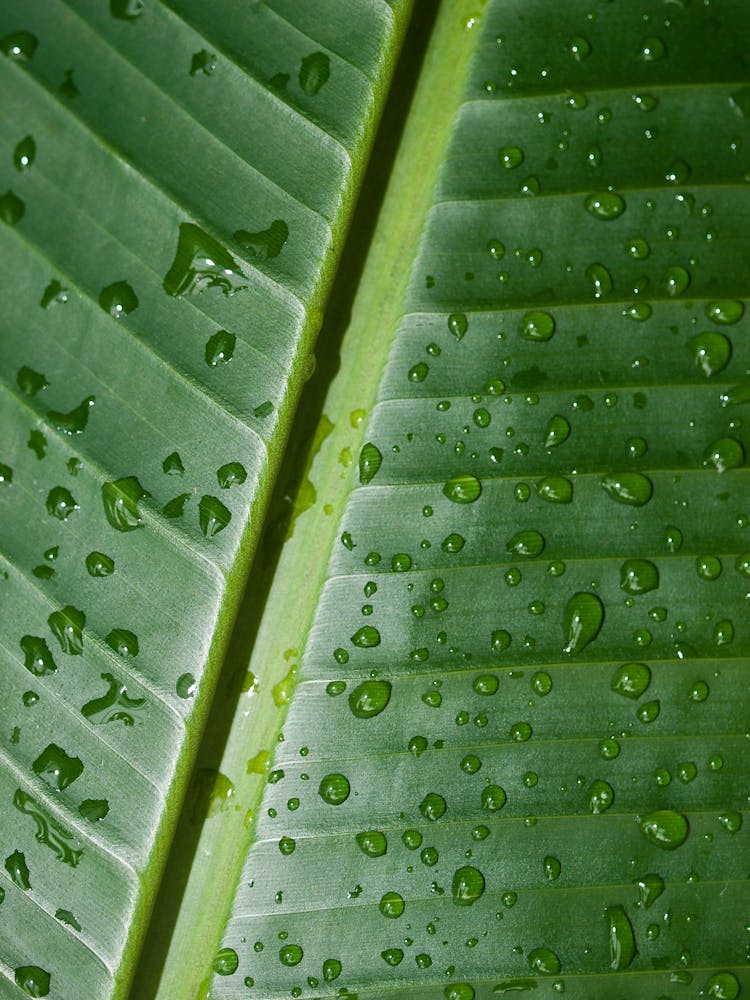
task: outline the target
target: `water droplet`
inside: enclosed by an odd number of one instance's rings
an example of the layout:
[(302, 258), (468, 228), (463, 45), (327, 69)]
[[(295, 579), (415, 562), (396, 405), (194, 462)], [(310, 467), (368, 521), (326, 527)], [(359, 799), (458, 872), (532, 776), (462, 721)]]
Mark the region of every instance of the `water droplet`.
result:
[(221, 488), (228, 489), (236, 485), (240, 485), (246, 481), (247, 473), (245, 468), (240, 462), (230, 462), (220, 467), (217, 471), (217, 480)]
[(139, 651), (139, 645), (137, 637), (131, 630), (120, 628), (114, 628), (108, 634), (105, 640), (112, 650), (124, 657), (134, 657), (138, 655)]
[(684, 843), (689, 833), (689, 825), (687, 819), (684, 815), (673, 810), (657, 810), (646, 815), (638, 820), (640, 829), (646, 838), (654, 844), (664, 849), (671, 850), (676, 849)]
[(614, 791), (611, 785), (605, 781), (597, 779), (590, 786), (588, 792), (588, 806), (591, 813), (597, 815), (602, 813), (609, 809), (613, 803), (614, 799)]
[(87, 799), (80, 803), (78, 810), (81, 816), (88, 821), (94, 823), (103, 821), (109, 813), (109, 805), (106, 799)]
[(363, 853), (369, 857), (375, 858), (383, 856), (387, 853), (387, 837), (380, 831), (372, 830), (356, 834), (356, 841)]
[(236, 344), (236, 336), (228, 331), (222, 329), (217, 331), (208, 338), (204, 352), (206, 364), (211, 367), (215, 367), (221, 364), (225, 364), (232, 360)]
[(13, 158), (14, 164), (19, 171), (24, 171), (30, 169), (34, 161), (36, 154), (36, 143), (31, 135), (28, 135), (18, 143), (14, 149)]
[(64, 749), (55, 744), (49, 744), (34, 761), (32, 765), (33, 771), (44, 779), (54, 791), (58, 792), (63, 790), (75, 781), (83, 773), (84, 767), (80, 758), (68, 755)]
[(40, 967), (31, 965), (17, 967), (14, 974), (15, 982), (26, 994), (32, 997), (44, 997), (48, 996), (50, 991), (51, 977), (49, 973)]
[(72, 605), (68, 605), (62, 609), (51, 614), (48, 618), (48, 624), (53, 634), (58, 641), (63, 652), (70, 655), (80, 655), (83, 647), (83, 640), (82, 631), (85, 626), (86, 618), (84, 613)]
[(631, 258), (638, 260), (642, 260), (647, 258), (650, 253), (650, 248), (648, 243), (642, 238), (637, 237), (629, 240), (625, 245), (626, 251)]
[(243, 229), (234, 232), (233, 238), (242, 248), (245, 255), (254, 260), (265, 260), (272, 259), (278, 256), (289, 238), (289, 227), (283, 220), (274, 220), (267, 229), (253, 233)]
[(218, 975), (227, 976), (234, 974), (237, 970), (239, 963), (239, 958), (236, 951), (229, 947), (222, 947), (213, 959), (213, 969)]
[(350, 693), (348, 701), (352, 714), (358, 719), (370, 719), (382, 713), (390, 701), (392, 687), (390, 682), (385, 680), (368, 680), (359, 685)]
[(420, 362), (409, 369), (408, 376), (409, 381), (413, 383), (419, 383), (425, 380), (429, 372), (429, 368), (427, 364), (423, 362)]
[(742, 813), (735, 811), (731, 811), (719, 815), (718, 819), (720, 824), (728, 833), (733, 834), (737, 833), (742, 828), (743, 822)]
[(444, 996), (445, 1000), (475, 1000), (475, 992), (472, 986), (465, 984), (453, 984), (444, 987)]
[(542, 975), (554, 975), (560, 972), (561, 968), (561, 963), (559, 958), (551, 949), (544, 947), (532, 949), (528, 956), (528, 963), (533, 972)]
[(633, 927), (623, 907), (619, 906), (606, 907), (605, 914), (608, 924), (608, 932), (610, 956), (610, 966), (613, 971), (624, 970), (630, 966), (637, 952)]
[(596, 595), (586, 592), (578, 592), (571, 597), (566, 606), (563, 618), (563, 627), (566, 643), (562, 652), (575, 654), (579, 653), (599, 634), (604, 618), (604, 606), (601, 601)]
[(381, 899), (379, 905), (379, 910), (382, 915), (391, 919), (398, 919), (403, 913), (405, 908), (405, 904), (401, 895), (394, 891), (391, 891), (384, 894)]
[(164, 291), (171, 296), (180, 296), (202, 291), (207, 288), (218, 287), (228, 296), (245, 287), (243, 275), (237, 263), (224, 247), (202, 229), (193, 223), (181, 223), (175, 258), (163, 281)]
[(481, 795), (481, 803), (484, 810), (492, 813), (497, 812), (503, 808), (507, 801), (507, 796), (505, 791), (501, 786), (494, 784), (490, 784), (483, 789)]
[(114, 560), (107, 555), (98, 551), (93, 551), (86, 556), (86, 567), (89, 574), (94, 577), (102, 577), (107, 576), (114, 572), (115, 566)]
[(657, 36), (649, 36), (641, 42), (640, 51), (640, 56), (646, 62), (658, 61), (666, 56), (667, 52), (666, 46), (663, 40)]
[(625, 663), (615, 670), (610, 685), (612, 690), (636, 701), (645, 693), (651, 682), (651, 672), (648, 666), (642, 663)]
[(523, 152), (519, 147), (513, 146), (505, 146), (499, 150), (499, 157), (501, 165), (507, 169), (512, 169), (516, 168), (523, 162), (524, 158)]
[(142, 14), (144, 7), (144, 0), (110, 0), (109, 6), (111, 15), (116, 18), (127, 21), (132, 21), (138, 18)]
[(70, 492), (66, 487), (58, 486), (50, 490), (46, 499), (46, 508), (49, 515), (54, 517), (59, 520), (64, 521), (72, 514), (79, 509), (79, 506)]
[(359, 473), (360, 483), (364, 485), (368, 484), (374, 477), (377, 473), (382, 463), (382, 455), (378, 448), (372, 443), (368, 442), (363, 447), (360, 454), (359, 463)]
[(557, 503), (570, 503), (573, 495), (573, 488), (572, 484), (568, 479), (558, 476), (546, 477), (538, 482), (536, 486), (537, 495), (542, 499), (548, 502)]
[(22, 218), (25, 212), (25, 203), (11, 191), (9, 190), (0, 196), (0, 220), (10, 226), (15, 226)]
[(465, 540), (459, 533), (451, 533), (442, 541), (441, 546), (442, 551), (449, 553), (455, 553), (459, 552), (464, 548)]
[(462, 313), (455, 313), (448, 316), (448, 328), (451, 334), (459, 341), (463, 339), (468, 329), (468, 321), (466, 315)]
[(226, 528), (231, 520), (231, 513), (228, 509), (217, 497), (210, 495), (203, 495), (199, 502), (199, 523), (204, 536), (208, 538), (214, 536)]
[(350, 785), (348, 780), (343, 774), (337, 773), (331, 773), (324, 776), (319, 785), (318, 793), (325, 803), (334, 806), (338, 806), (347, 800), (350, 794)]
[(189, 699), (193, 697), (197, 688), (197, 684), (195, 676), (191, 673), (184, 673), (177, 679), (175, 687), (177, 695), (183, 699)]
[(539, 310), (535, 310), (525, 313), (520, 322), (519, 329), (521, 336), (528, 340), (537, 341), (548, 341), (553, 335), (555, 331), (556, 325), (554, 317), (550, 313)]
[(324, 961), (322, 967), (324, 982), (333, 982), (341, 975), (342, 969), (342, 964), (338, 959), (329, 958)]
[(651, 561), (643, 559), (629, 559), (622, 564), (620, 572), (620, 588), (630, 594), (644, 594), (659, 587), (659, 575), (657, 567)]
[(217, 62), (216, 54), (204, 49), (192, 53), (189, 72), (191, 76), (196, 76), (199, 72), (207, 76), (212, 75), (216, 68)]
[(485, 889), (485, 880), (481, 871), (471, 866), (461, 866), (454, 874), (452, 884), (452, 893), (454, 905), (469, 906), (481, 897)]
[(623, 473), (605, 475), (600, 481), (600, 485), (611, 498), (621, 503), (639, 507), (645, 505), (651, 498), (653, 490), (652, 483), (645, 475), (635, 472), (625, 472)]
[(404, 953), (402, 949), (394, 947), (393, 948), (389, 948), (381, 952), (381, 956), (388, 965), (395, 967), (399, 965), (403, 959)]
[(678, 265), (668, 268), (665, 274), (664, 282), (668, 295), (672, 297), (677, 297), (687, 290), (690, 284), (690, 273), (684, 268)]
[(626, 205), (622, 197), (614, 192), (606, 191), (589, 195), (586, 199), (584, 204), (587, 211), (595, 218), (604, 221), (610, 221), (615, 219), (622, 215), (625, 210)]
[(442, 817), (446, 811), (447, 805), (445, 799), (437, 793), (431, 792), (424, 797), (419, 806), (419, 810), (425, 818), (431, 821), (435, 821)]
[(128, 315), (138, 307), (139, 301), (131, 285), (127, 281), (121, 280), (103, 288), (99, 295), (99, 303), (102, 309), (114, 318), (118, 319)]
[(475, 502), (481, 494), (482, 490), (480, 481), (474, 476), (468, 473), (464, 473), (455, 476), (448, 480), (443, 487), (443, 494), (450, 500), (456, 503), (466, 504)]
[(727, 645), (732, 643), (734, 639), (734, 628), (733, 624), (729, 619), (719, 621), (714, 627), (713, 632), (713, 641), (718, 646)]
[(330, 61), (329, 56), (321, 51), (317, 51), (303, 58), (301, 62), (298, 79), (301, 89), (309, 96), (316, 96), (329, 79), (330, 75)]
[(713, 466), (719, 474), (731, 469), (743, 466), (745, 459), (744, 447), (738, 441), (732, 438), (725, 437), (717, 440), (705, 451), (703, 462), (704, 466)]
[(55, 428), (70, 435), (82, 433), (86, 428), (90, 411), (95, 403), (95, 396), (89, 396), (84, 399), (75, 408), (68, 412), (62, 412), (48, 409), (47, 418)]
[(539, 531), (531, 530), (525, 530), (519, 532), (510, 539), (506, 545), (506, 551), (513, 554), (524, 557), (533, 558), (538, 556), (543, 552), (545, 545), (545, 540)]
[(592, 283), (595, 299), (600, 299), (605, 297), (611, 292), (613, 285), (612, 277), (608, 270), (600, 263), (593, 263), (586, 268), (586, 275)]
[(21, 30), (8, 34), (0, 39), (0, 52), (13, 59), (21, 61), (25, 61), (33, 57), (38, 44), (38, 39), (30, 32)]
[(721, 562), (717, 557), (711, 556), (701, 556), (696, 558), (695, 563), (696, 572), (701, 579), (708, 581), (712, 581), (718, 578), (722, 571), (722, 566)]
[(568, 41), (567, 46), (569, 52), (577, 62), (582, 62), (591, 54), (591, 44), (584, 36), (574, 36)]
[(279, 951), (279, 959), (282, 964), (286, 966), (291, 967), (298, 965), (302, 961), (303, 955), (303, 950), (298, 944), (288, 944), (281, 947)]
[(102, 496), (105, 513), (108, 521), (116, 529), (122, 531), (129, 531), (143, 526), (143, 522), (140, 516), (137, 506), (138, 502), (151, 495), (140, 484), (137, 478), (133, 476), (102, 484)]
[(375, 627), (367, 625), (362, 627), (349, 638), (352, 644), (360, 648), (371, 648), (379, 645), (381, 640), (380, 632)]
[(688, 348), (691, 352), (697, 366), (701, 369), (707, 378), (723, 370), (729, 362), (731, 355), (731, 341), (724, 335), (717, 332), (705, 332), (695, 336), (688, 341)]
[(561, 415), (557, 414), (551, 417), (547, 423), (544, 430), (544, 447), (549, 449), (558, 446), (568, 439), (570, 434), (571, 428), (567, 419)]
[(705, 310), (706, 317), (718, 325), (732, 325), (738, 322), (744, 314), (744, 305), (741, 301), (735, 300), (721, 300), (708, 303)]

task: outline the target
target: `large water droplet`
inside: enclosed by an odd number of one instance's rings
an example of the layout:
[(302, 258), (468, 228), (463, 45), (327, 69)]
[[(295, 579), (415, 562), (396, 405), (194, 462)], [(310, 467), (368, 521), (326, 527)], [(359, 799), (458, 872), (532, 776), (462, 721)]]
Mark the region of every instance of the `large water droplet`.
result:
[(567, 644), (563, 648), (563, 652), (576, 654), (583, 650), (599, 633), (604, 619), (604, 606), (602, 602), (596, 595), (586, 592), (578, 592), (571, 597), (566, 606), (563, 618), (563, 628)]
[(704, 466), (713, 466), (720, 474), (730, 469), (741, 467), (745, 460), (745, 453), (742, 444), (733, 438), (725, 437), (714, 442), (705, 452), (703, 462)]
[(9, 190), (0, 196), (0, 219), (6, 224), (10, 226), (15, 226), (22, 218), (25, 212), (25, 202)]
[(610, 967), (615, 971), (626, 969), (632, 962), (637, 952), (633, 927), (623, 907), (619, 905), (606, 908), (605, 913), (608, 924), (608, 933), (610, 953)]
[(143, 523), (137, 505), (141, 500), (150, 496), (135, 476), (129, 476), (110, 482), (105, 482), (101, 489), (104, 509), (108, 522), (119, 531), (129, 531), (142, 527)]
[(549, 476), (539, 481), (536, 486), (537, 495), (542, 499), (548, 502), (557, 503), (570, 503), (573, 496), (573, 487), (571, 481), (561, 476)]
[(585, 209), (595, 218), (604, 221), (610, 221), (615, 219), (622, 215), (625, 210), (625, 203), (621, 196), (613, 192), (607, 191), (589, 195), (585, 201)]
[(85, 626), (86, 618), (83, 612), (71, 605), (68, 605), (62, 609), (51, 614), (48, 619), (50, 629), (60, 645), (63, 652), (70, 655), (80, 655), (83, 647), (83, 638), (82, 631)]
[(56, 744), (49, 744), (34, 761), (32, 765), (33, 771), (47, 782), (54, 791), (58, 792), (65, 789), (80, 777), (84, 769), (82, 761), (77, 757), (70, 755), (62, 748)]
[(371, 648), (379, 645), (381, 640), (380, 632), (375, 627), (367, 625), (361, 628), (351, 636), (350, 640), (354, 646), (361, 648)]
[(51, 977), (49, 973), (40, 967), (31, 965), (17, 967), (14, 974), (15, 982), (28, 996), (37, 998), (49, 996), (51, 981)]
[(539, 310), (535, 310), (525, 313), (520, 322), (519, 329), (521, 336), (528, 340), (537, 341), (548, 341), (553, 335), (555, 331), (556, 325), (554, 317), (550, 313)]
[(452, 883), (452, 893), (454, 905), (469, 906), (481, 897), (485, 889), (485, 879), (481, 871), (471, 866), (463, 866), (455, 871)]
[(46, 500), (46, 508), (48, 513), (59, 520), (64, 521), (72, 514), (80, 508), (70, 491), (66, 488), (61, 486), (57, 486), (48, 492)]
[(717, 332), (705, 332), (695, 336), (688, 341), (688, 347), (692, 354), (697, 366), (701, 368), (707, 378), (723, 370), (729, 362), (731, 355), (731, 341), (724, 335)]
[(433, 792), (429, 792), (424, 798), (419, 806), (419, 810), (425, 818), (431, 821), (435, 821), (441, 818), (444, 814), (447, 808), (446, 800), (440, 794)]
[(163, 281), (164, 289), (169, 296), (179, 296), (202, 291), (207, 288), (218, 287), (227, 295), (246, 287), (241, 269), (230, 253), (216, 240), (194, 223), (181, 223), (179, 229), (178, 242), (174, 260)]
[(126, 281), (122, 280), (104, 287), (99, 294), (99, 303), (102, 309), (114, 318), (118, 319), (128, 315), (138, 307), (139, 301), (131, 285)]
[(382, 915), (391, 919), (397, 919), (402, 915), (405, 909), (405, 904), (401, 895), (394, 891), (389, 891), (382, 896), (379, 905), (379, 910)]
[(316, 96), (329, 79), (330, 75), (330, 57), (321, 51), (317, 51), (308, 55), (302, 59), (298, 76), (300, 87), (309, 96)]
[(559, 973), (562, 966), (559, 958), (551, 949), (544, 947), (532, 949), (528, 956), (528, 962), (530, 967), (535, 973), (543, 975), (554, 975)]
[(371, 481), (377, 473), (382, 463), (382, 455), (378, 448), (371, 442), (367, 442), (363, 447), (360, 454), (359, 463), (359, 473), (360, 483), (365, 485)]
[(303, 957), (303, 950), (298, 944), (288, 944), (283, 946), (279, 951), (279, 959), (282, 964), (286, 966), (291, 967), (298, 965), (301, 961)]
[(356, 841), (363, 853), (369, 857), (375, 858), (380, 857), (387, 853), (387, 837), (380, 831), (373, 830), (360, 833), (356, 835)]
[(644, 594), (659, 587), (659, 574), (656, 565), (648, 559), (629, 559), (622, 564), (620, 572), (620, 588), (629, 594)]
[(391, 682), (384, 680), (368, 680), (356, 687), (349, 695), (349, 705), (353, 715), (357, 718), (364, 719), (370, 719), (380, 714), (388, 705), (391, 694)]
[(242, 229), (235, 232), (233, 238), (242, 248), (246, 256), (256, 260), (265, 260), (272, 259), (278, 256), (288, 239), (289, 231), (287, 224), (282, 220), (274, 220), (267, 229), (256, 232), (252, 232)]
[(203, 495), (199, 502), (199, 524), (205, 537), (212, 537), (225, 529), (230, 522), (232, 516), (230, 511), (217, 497), (210, 495)]
[(600, 481), (600, 485), (611, 498), (621, 503), (639, 507), (645, 505), (651, 498), (653, 491), (652, 483), (645, 475), (635, 472), (625, 472), (623, 473), (605, 475)]
[(225, 330), (221, 329), (214, 332), (207, 340), (204, 353), (206, 364), (210, 367), (215, 367), (221, 364), (226, 364), (233, 358), (236, 345), (236, 335)]
[(610, 685), (612, 690), (626, 697), (636, 700), (640, 698), (649, 687), (651, 680), (651, 672), (649, 667), (642, 663), (625, 663), (615, 670)]
[(683, 844), (687, 838), (689, 831), (688, 820), (684, 815), (673, 810), (656, 810), (639, 819), (639, 826), (641, 831), (648, 840), (663, 849), (672, 850), (677, 848)]
[(228, 946), (220, 949), (214, 958), (213, 963), (213, 969), (218, 975), (227, 976), (234, 974), (239, 966), (239, 958), (236, 951)]
[(456, 503), (466, 504), (475, 502), (481, 494), (482, 490), (481, 483), (474, 475), (468, 473), (464, 473), (455, 476), (448, 480), (443, 487), (443, 493), (450, 500)]
[(47, 411), (47, 418), (55, 428), (70, 435), (82, 433), (86, 428), (90, 411), (95, 403), (95, 396), (89, 396), (84, 399), (75, 408), (68, 412), (52, 410)]

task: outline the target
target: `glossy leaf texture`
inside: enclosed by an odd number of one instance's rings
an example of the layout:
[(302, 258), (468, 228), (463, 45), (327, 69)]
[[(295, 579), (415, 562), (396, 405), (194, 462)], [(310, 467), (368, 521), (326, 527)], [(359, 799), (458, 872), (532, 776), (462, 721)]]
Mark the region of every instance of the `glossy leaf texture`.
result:
[(477, 48), (379, 394), (280, 742), (211, 987), (212, 998), (351, 997), (476, 1000), (533, 989), (538, 996), (611, 997), (737, 996), (747, 989), (747, 602), (750, 540), (746, 415), (748, 356), (748, 92), (743, 47), (750, 21), (741, 2), (631, 4), (495, 0), (477, 17)]
[(332, 1), (254, 3), (118, 0), (34, 1), (0, 6), (0, 284), (3, 306), (0, 321), (0, 700), (3, 716), (0, 741), (0, 994), (98, 1000), (125, 995), (241, 590), (299, 392), (307, 376), (327, 290), (408, 11), (408, 4), (355, 0), (344, 12)]

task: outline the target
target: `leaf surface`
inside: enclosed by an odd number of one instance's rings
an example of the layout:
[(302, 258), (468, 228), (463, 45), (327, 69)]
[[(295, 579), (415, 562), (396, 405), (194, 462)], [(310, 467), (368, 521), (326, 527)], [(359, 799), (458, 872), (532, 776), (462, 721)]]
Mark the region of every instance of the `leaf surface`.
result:
[[(1, 193), (0, 453), (0, 573), (3, 726), (0, 755), (0, 837), (7, 860), (0, 872), (0, 996), (124, 997), (216, 679), (299, 391), (308, 374), (325, 298), (409, 5), (362, 0), (347, 5), (346, 31), (335, 3), (211, 4), (158, 2), (37, 2), (0, 9)], [(210, 793), (231, 799), (231, 783), (216, 774)]]
[(706, 996), (737, 996), (748, 983), (745, 946), (747, 715), (747, 438), (740, 401), (747, 397), (746, 159), (748, 108), (741, 44), (749, 16), (741, 3), (599, 5), (489, 2), (477, 24), (477, 47), (391, 350), (313, 624), (210, 990), (211, 997), (349, 996), (469, 1000), (538, 989), (541, 995), (656, 997), (686, 985)]

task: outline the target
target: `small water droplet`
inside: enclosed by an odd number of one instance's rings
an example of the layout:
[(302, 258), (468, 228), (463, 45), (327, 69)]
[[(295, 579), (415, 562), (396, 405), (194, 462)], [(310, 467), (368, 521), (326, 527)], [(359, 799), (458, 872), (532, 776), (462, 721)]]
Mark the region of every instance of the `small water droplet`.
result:
[(28, 135), (18, 143), (14, 149), (13, 158), (14, 164), (19, 171), (24, 171), (30, 169), (33, 164), (36, 154), (36, 143), (31, 135)]
[(600, 485), (610, 497), (620, 503), (639, 507), (645, 505), (651, 498), (653, 491), (652, 483), (644, 474), (633, 472), (605, 475), (600, 481)]
[(625, 210), (626, 205), (622, 197), (614, 192), (606, 191), (589, 195), (586, 199), (584, 204), (587, 211), (595, 218), (604, 221), (610, 221), (615, 219), (622, 215)]
[(133, 21), (139, 17), (142, 13), (145, 5), (144, 0), (110, 0), (109, 6), (111, 15), (115, 18), (127, 21)]
[(659, 587), (659, 574), (656, 565), (648, 559), (628, 559), (622, 565), (620, 571), (620, 588), (630, 594), (644, 594)]
[(242, 464), (238, 462), (230, 462), (220, 467), (216, 473), (219, 486), (224, 489), (228, 489), (236, 485), (240, 485), (246, 481), (247, 475), (246, 470)]
[(86, 556), (86, 567), (89, 574), (93, 577), (102, 577), (107, 576), (113, 573), (115, 568), (115, 564), (113, 559), (104, 553), (97, 551), (93, 551)]
[(0, 196), (0, 220), (10, 226), (16, 226), (25, 213), (25, 202), (15, 194), (9, 190)]
[(105, 482), (101, 489), (104, 509), (108, 522), (116, 529), (124, 532), (134, 530), (143, 526), (143, 522), (138, 509), (138, 503), (143, 499), (150, 497), (150, 493), (143, 488), (136, 476), (129, 476), (110, 482)]
[(197, 684), (196, 679), (192, 673), (184, 673), (177, 679), (175, 687), (177, 695), (183, 699), (189, 699), (193, 697), (197, 689)]
[(502, 166), (507, 169), (512, 169), (516, 168), (523, 162), (524, 158), (523, 150), (516, 146), (505, 146), (499, 150), (499, 158)]
[(192, 53), (189, 72), (191, 76), (195, 76), (199, 73), (209, 76), (212, 75), (216, 68), (217, 60), (216, 54), (204, 49)]
[(32, 58), (38, 45), (38, 39), (31, 32), (20, 30), (6, 35), (0, 39), (0, 52), (12, 59), (21, 61), (25, 61)]
[(283, 946), (279, 951), (279, 959), (282, 964), (286, 966), (291, 967), (298, 965), (302, 960), (304, 954), (302, 948), (296, 944), (288, 944)]
[(744, 449), (740, 442), (732, 438), (726, 437), (717, 440), (705, 451), (703, 462), (704, 466), (713, 466), (719, 474), (728, 470), (744, 466), (745, 456)]
[(731, 341), (723, 334), (716, 332), (705, 332), (692, 337), (687, 344), (697, 366), (701, 368), (706, 377), (710, 377), (724, 369), (729, 362), (731, 355)]
[(71, 435), (83, 433), (86, 428), (90, 412), (95, 403), (95, 396), (89, 396), (84, 399), (74, 408), (67, 412), (48, 410), (47, 418), (54, 427), (64, 433)]
[(302, 59), (298, 76), (300, 87), (309, 96), (316, 96), (330, 78), (330, 57), (321, 51), (317, 51), (308, 55)]
[(66, 487), (58, 486), (50, 490), (46, 499), (46, 508), (48, 513), (59, 520), (64, 521), (72, 514), (79, 509), (79, 506), (70, 492)]
[(119, 319), (130, 314), (138, 307), (139, 301), (131, 285), (126, 281), (122, 280), (104, 287), (99, 294), (99, 303), (102, 309), (114, 318)]

